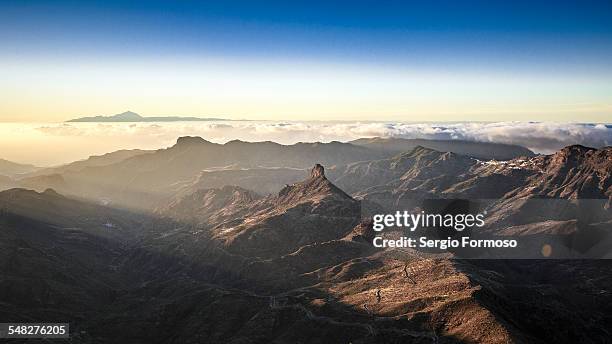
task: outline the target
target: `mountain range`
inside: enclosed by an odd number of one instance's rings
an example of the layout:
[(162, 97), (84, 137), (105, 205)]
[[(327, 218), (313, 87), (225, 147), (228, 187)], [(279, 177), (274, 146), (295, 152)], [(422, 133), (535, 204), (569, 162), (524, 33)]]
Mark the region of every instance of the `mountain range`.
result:
[(535, 155), (533, 152), (526, 148), (516, 145), (487, 142), (478, 142), (458, 140), (433, 140), (421, 139), (387, 138), (375, 137), (373, 138), (364, 138), (350, 141), (351, 144), (367, 147), (371, 149), (390, 153), (394, 155), (410, 151), (417, 147), (422, 147), (443, 152), (450, 152), (486, 160), (507, 160), (519, 157), (531, 157)]
[[(74, 341), (88, 343), (111, 342), (150, 343), (332, 343), (600, 343), (612, 338), (607, 325), (612, 322), (612, 271), (607, 259), (566, 259), (572, 257), (610, 258), (612, 239), (612, 149), (570, 146), (550, 155), (536, 155), (506, 145), (491, 153), (498, 157), (516, 150), (505, 160), (484, 159), (480, 147), (461, 146), (475, 154), (446, 151), (400, 141), (409, 148), (403, 152), (378, 143), (308, 143), (285, 146), (270, 142), (254, 143), (234, 141), (222, 145), (186, 136), (171, 147), (155, 151), (129, 151), (113, 153), (12, 180), (39, 191), (16, 188), (0, 192), (0, 317), (14, 322), (47, 319), (70, 322)], [(374, 235), (396, 238), (403, 233), (395, 229), (378, 234), (372, 228), (371, 212), (414, 211), (436, 206), (462, 200), (487, 215), (483, 236), (523, 238), (534, 246), (521, 248), (533, 254), (529, 258), (565, 258), (561, 259), (463, 259), (460, 252), (433, 253), (423, 250), (373, 247)]]
[[(172, 147), (151, 151), (119, 151), (54, 168), (41, 169), (22, 176), (14, 185), (41, 191), (51, 186), (61, 193), (94, 200), (111, 200), (120, 205), (133, 208), (148, 208), (157, 206), (180, 189), (197, 183), (202, 187), (207, 186), (238, 185), (262, 194), (275, 193), (285, 184), (299, 180), (303, 170), (317, 163), (333, 168), (356, 162), (390, 158), (397, 154), (395, 149), (386, 150), (379, 147), (371, 148), (366, 144), (358, 145), (338, 142), (322, 143), (298, 143), (291, 145), (283, 145), (272, 142), (247, 142), (236, 140), (221, 144), (212, 143), (199, 137), (180, 137)], [(515, 157), (534, 154), (523, 147), (482, 143), (492, 157), (506, 154)], [(431, 144), (453, 150), (453, 142), (431, 140)], [(473, 152), (482, 159), (482, 148)]]

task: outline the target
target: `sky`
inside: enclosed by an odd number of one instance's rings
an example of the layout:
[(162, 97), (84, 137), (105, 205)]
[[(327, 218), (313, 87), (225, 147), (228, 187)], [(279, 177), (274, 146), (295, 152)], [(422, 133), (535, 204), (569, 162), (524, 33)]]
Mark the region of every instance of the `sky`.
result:
[(4, 1), (0, 2), (0, 122), (61, 122), (78, 116), (108, 115), (130, 110), (145, 116), (169, 115), (279, 120), (380, 120), (413, 122), (436, 121), (540, 121), (610, 123), (612, 112), (612, 1), (502, 1), (225, 1), (211, 2), (179, 1)]

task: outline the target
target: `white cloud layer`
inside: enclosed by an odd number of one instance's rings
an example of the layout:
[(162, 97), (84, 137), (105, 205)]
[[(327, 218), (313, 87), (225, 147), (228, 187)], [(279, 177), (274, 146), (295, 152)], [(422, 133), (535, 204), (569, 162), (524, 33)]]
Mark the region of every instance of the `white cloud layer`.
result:
[(538, 152), (550, 152), (571, 144), (579, 144), (596, 147), (606, 146), (612, 144), (612, 125), (589, 124), (525, 122), (473, 123), (423, 123), (333, 122), (267, 122), (233, 121), (231, 122), (165, 123), (99, 124), (58, 124), (41, 126), (36, 129), (48, 135), (93, 137), (103, 136), (110, 137), (141, 138), (147, 147), (150, 141), (169, 144), (178, 137), (186, 135), (196, 135), (215, 142), (224, 142), (235, 139), (250, 141), (269, 140), (286, 144), (302, 141), (319, 141), (326, 142), (335, 140), (346, 141), (364, 137), (393, 137), (493, 142), (523, 145)]
[[(392, 123), (370, 122), (316, 122), (229, 121), (221, 122), (128, 123), (63, 123), (28, 125), (9, 127), (0, 125), (0, 132), (13, 133), (18, 131), (20, 135), (0, 135), (0, 148), (22, 146), (27, 139), (29, 156), (22, 151), (15, 160), (46, 164), (55, 164), (126, 148), (156, 149), (171, 146), (179, 136), (200, 136), (212, 142), (222, 143), (236, 139), (247, 141), (263, 141), (268, 140), (286, 144), (298, 142), (329, 141), (347, 141), (363, 137), (393, 137), (474, 141), (504, 143), (521, 145), (540, 153), (550, 153), (568, 145), (577, 144), (594, 147), (612, 145), (612, 125), (540, 122), (456, 123)], [(11, 159), (10, 149), (3, 149), (6, 158)]]

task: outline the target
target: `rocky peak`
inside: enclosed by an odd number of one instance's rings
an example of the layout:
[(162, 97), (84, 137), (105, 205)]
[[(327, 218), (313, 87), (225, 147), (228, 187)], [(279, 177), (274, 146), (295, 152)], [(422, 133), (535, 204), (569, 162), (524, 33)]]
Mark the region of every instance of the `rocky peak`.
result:
[(564, 148), (551, 155), (541, 156), (533, 160), (535, 164), (540, 166), (540, 167), (546, 174), (553, 175), (559, 175), (559, 178), (565, 179), (565, 174), (571, 171), (574, 173), (581, 170), (587, 171), (587, 173), (591, 173), (593, 168), (597, 169), (596, 165), (601, 165), (602, 160), (605, 160), (605, 149), (598, 150), (594, 148), (587, 147), (579, 145), (571, 145)]
[(311, 178), (314, 178), (325, 177), (324, 171), (324, 167), (320, 164), (316, 164), (311, 171)]
[(584, 159), (590, 151), (595, 151), (595, 149), (579, 145), (571, 145), (573, 146), (568, 146), (562, 149), (556, 153), (552, 156), (552, 161), (555, 163), (576, 163)]
[(559, 151), (559, 153), (564, 154), (583, 154), (588, 151), (595, 150), (595, 148), (585, 146), (577, 144), (573, 145), (570, 145), (563, 148)]
[(435, 153), (439, 153), (439, 152), (433, 149), (429, 148), (419, 145), (418, 145), (411, 151), (412, 155), (428, 154)]
[(201, 144), (210, 143), (210, 142), (198, 136), (184, 136), (178, 138), (176, 144), (178, 146), (184, 145), (188, 145)]
[(44, 190), (42, 194), (53, 196), (62, 196), (52, 188), (48, 188)]
[(579, 145), (574, 145), (566, 147), (551, 155), (535, 157), (531, 162), (539, 169), (540, 173), (530, 178), (528, 186), (521, 189), (510, 195), (518, 198), (528, 196), (544, 196), (553, 198), (576, 199), (612, 199), (612, 151), (607, 148), (598, 149), (586, 147)]
[(310, 178), (294, 184), (285, 186), (279, 193), (277, 199), (277, 204), (290, 205), (294, 205), (303, 202), (309, 202), (315, 200), (320, 200), (326, 198), (336, 198), (346, 200), (354, 201), (350, 196), (332, 183), (325, 177), (324, 168), (321, 164), (316, 164), (311, 171)]
[(358, 224), (361, 217), (361, 211), (360, 202), (354, 199), (330, 182), (324, 175), (324, 167), (316, 163), (308, 178), (300, 182), (285, 186), (276, 197), (272, 196), (263, 199), (247, 212), (241, 213), (240, 219), (246, 219), (232, 224), (231, 230), (222, 230), (216, 231), (216, 238), (223, 240), (225, 250), (245, 256), (255, 256), (265, 258), (288, 254), (295, 251), (303, 246), (343, 238)]

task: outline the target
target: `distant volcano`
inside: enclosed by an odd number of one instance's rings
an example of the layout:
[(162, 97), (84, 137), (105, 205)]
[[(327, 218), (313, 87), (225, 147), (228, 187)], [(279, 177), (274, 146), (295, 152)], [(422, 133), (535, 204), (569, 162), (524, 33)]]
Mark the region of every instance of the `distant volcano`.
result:
[(217, 118), (206, 118), (190, 117), (168, 116), (148, 117), (144, 117), (134, 112), (130, 111), (127, 111), (122, 113), (114, 115), (109, 116), (105, 116), (83, 117), (69, 120), (66, 122), (165, 122), (188, 121), (222, 121), (227, 119)]

